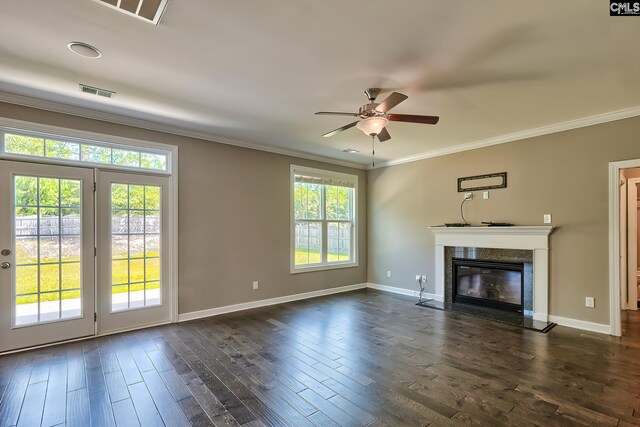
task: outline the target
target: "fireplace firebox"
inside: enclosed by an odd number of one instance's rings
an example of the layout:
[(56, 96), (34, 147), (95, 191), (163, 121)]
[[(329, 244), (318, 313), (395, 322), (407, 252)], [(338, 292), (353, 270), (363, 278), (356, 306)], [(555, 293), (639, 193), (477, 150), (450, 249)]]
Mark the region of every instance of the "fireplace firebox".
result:
[(522, 313), (523, 309), (524, 279), (524, 263), (497, 261), (489, 261), (473, 259), (452, 258), (452, 264), (453, 281), (452, 298), (454, 303), (483, 306), (508, 311)]

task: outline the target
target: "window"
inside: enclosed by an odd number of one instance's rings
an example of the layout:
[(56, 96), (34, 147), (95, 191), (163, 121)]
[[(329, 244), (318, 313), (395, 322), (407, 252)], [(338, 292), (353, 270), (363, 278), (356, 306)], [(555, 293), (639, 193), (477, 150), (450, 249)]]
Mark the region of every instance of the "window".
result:
[(56, 163), (76, 163), (103, 166), (107, 165), (112, 168), (123, 169), (130, 169), (169, 172), (168, 167), (169, 153), (157, 150), (142, 150), (136, 147), (118, 146), (106, 143), (26, 132), (9, 130), (5, 132), (0, 129), (2, 140), (0, 154), (12, 157), (31, 158), (35, 157), (50, 160)]
[(356, 208), (357, 176), (291, 165), (292, 208), (291, 223), (291, 273), (297, 272), (353, 266), (357, 266), (356, 229)]

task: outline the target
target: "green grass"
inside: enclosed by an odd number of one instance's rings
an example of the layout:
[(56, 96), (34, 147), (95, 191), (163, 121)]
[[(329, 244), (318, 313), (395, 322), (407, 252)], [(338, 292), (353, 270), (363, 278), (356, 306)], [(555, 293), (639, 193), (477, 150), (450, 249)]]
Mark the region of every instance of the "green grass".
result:
[[(303, 265), (319, 263), (321, 262), (321, 255), (319, 251), (308, 251), (303, 248), (296, 248), (295, 257), (295, 265)], [(328, 262), (343, 261), (347, 261), (349, 254), (345, 253), (340, 254), (336, 252), (332, 253), (331, 252), (327, 254)]]
[[(61, 300), (80, 298), (80, 264), (77, 259), (65, 258), (62, 265), (62, 283), (59, 287), (59, 264), (46, 264), (40, 266), (40, 291), (53, 293), (40, 293), (40, 301), (57, 301), (60, 297), (57, 291), (62, 290)], [(129, 291), (126, 282), (136, 282), (145, 280), (144, 258), (132, 260), (129, 281), (129, 272), (127, 268), (127, 261), (114, 261), (112, 265), (112, 272), (113, 282), (117, 284), (112, 287), (112, 294), (125, 292)], [(16, 297), (16, 304), (28, 304), (38, 302), (38, 295), (34, 295), (38, 290), (38, 266), (17, 266), (16, 275), (16, 289), (18, 294), (33, 294)], [(159, 258), (149, 258), (146, 265), (146, 279), (153, 283), (147, 283), (147, 289), (159, 289), (160, 267)], [(131, 292), (145, 289), (143, 283), (131, 285)], [(148, 254), (153, 257), (159, 254)]]

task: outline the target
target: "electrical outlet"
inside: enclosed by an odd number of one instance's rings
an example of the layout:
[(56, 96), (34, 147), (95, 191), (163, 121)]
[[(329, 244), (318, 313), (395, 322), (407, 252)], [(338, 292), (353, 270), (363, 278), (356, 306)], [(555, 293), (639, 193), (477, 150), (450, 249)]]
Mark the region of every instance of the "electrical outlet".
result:
[(426, 275), (422, 275), (422, 282), (424, 285), (427, 281), (427, 277)]
[(473, 198), (473, 193), (469, 192), (467, 193), (465, 193), (464, 198), (466, 200), (472, 200)]
[(551, 224), (552, 222), (552, 215), (550, 214), (544, 214), (543, 219), (544, 223), (547, 224)]
[(585, 306), (589, 308), (594, 308), (595, 306), (595, 302), (594, 297), (585, 297)]
[(483, 199), (485, 200), (489, 199), (489, 191), (484, 191), (483, 194)]
[(393, 277), (392, 276), (391, 270), (387, 270), (387, 278)]
[(259, 287), (259, 282), (257, 281), (253, 281), (253, 290), (257, 290)]
[(415, 281), (418, 282), (422, 281), (421, 280), (421, 275), (416, 275), (415, 277)]

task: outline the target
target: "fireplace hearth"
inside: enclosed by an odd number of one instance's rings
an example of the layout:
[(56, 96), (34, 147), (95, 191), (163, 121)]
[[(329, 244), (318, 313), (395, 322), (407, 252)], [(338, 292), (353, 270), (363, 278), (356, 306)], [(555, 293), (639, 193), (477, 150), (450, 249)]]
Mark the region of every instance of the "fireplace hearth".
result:
[(495, 309), (519, 313), (523, 313), (524, 281), (525, 277), (524, 262), (501, 262), (460, 258), (452, 258), (452, 303), (482, 306)]

